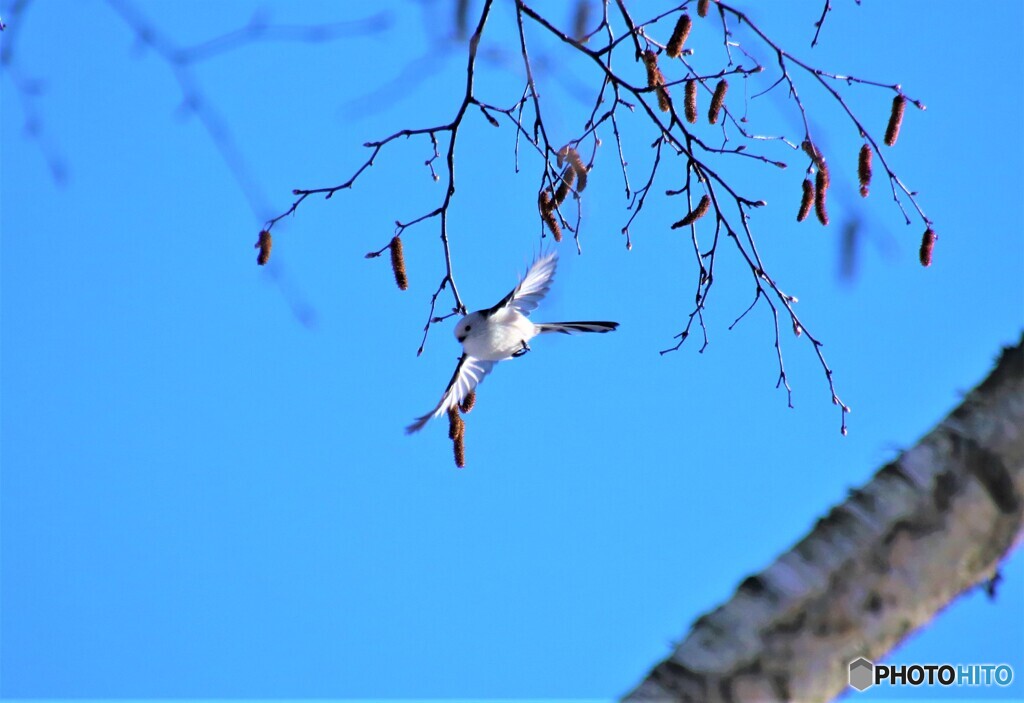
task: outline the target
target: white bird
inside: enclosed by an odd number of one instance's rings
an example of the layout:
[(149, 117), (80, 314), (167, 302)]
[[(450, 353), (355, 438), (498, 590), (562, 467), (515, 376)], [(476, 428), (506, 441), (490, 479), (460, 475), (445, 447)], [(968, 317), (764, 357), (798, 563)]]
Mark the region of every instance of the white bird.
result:
[(531, 349), (527, 342), (539, 334), (557, 332), (568, 334), (579, 332), (594, 332), (603, 333), (615, 330), (619, 323), (602, 321), (534, 323), (526, 316), (536, 308), (549, 289), (557, 264), (557, 250), (541, 256), (535, 260), (520, 283), (507, 295), (493, 307), (469, 313), (456, 326), (454, 332), (456, 338), (462, 345), (463, 351), (451, 380), (437, 406), (430, 412), (418, 418), (406, 428), (407, 435), (419, 431), (429, 420), (447, 413), (449, 409), (460, 404), (491, 370), (496, 362), (523, 355)]

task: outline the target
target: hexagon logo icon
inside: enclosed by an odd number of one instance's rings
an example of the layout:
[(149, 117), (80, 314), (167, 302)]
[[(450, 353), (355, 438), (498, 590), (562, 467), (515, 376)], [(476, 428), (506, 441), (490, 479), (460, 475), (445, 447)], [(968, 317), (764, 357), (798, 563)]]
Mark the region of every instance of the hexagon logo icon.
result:
[(862, 657), (851, 662), (849, 666), (849, 682), (852, 687), (861, 692), (871, 687), (874, 683), (873, 678), (873, 663)]

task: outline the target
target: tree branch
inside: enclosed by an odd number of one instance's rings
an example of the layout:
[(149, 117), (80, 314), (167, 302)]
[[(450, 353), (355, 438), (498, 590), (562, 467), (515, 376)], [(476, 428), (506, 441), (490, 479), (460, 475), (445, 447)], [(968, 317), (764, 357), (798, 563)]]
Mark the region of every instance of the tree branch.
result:
[(996, 578), (998, 564), (1024, 536), (1024, 337), (1015, 347), (1005, 348), (993, 371), (950, 415), (909, 450), (877, 472), (872, 480), (820, 519), (810, 533), (765, 570), (742, 581), (730, 601), (696, 620), (683, 642), (624, 699), (713, 703), (731, 701), (828, 701), (847, 688), (849, 663), (859, 657), (876, 661), (967, 589)]

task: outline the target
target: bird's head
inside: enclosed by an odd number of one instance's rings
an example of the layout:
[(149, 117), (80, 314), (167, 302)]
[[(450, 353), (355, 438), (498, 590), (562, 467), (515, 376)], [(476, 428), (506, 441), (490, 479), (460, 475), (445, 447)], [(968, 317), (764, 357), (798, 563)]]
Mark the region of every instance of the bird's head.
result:
[(454, 332), (456, 338), (460, 343), (464, 342), (466, 338), (483, 328), (484, 318), (480, 312), (474, 312), (465, 316), (456, 326)]

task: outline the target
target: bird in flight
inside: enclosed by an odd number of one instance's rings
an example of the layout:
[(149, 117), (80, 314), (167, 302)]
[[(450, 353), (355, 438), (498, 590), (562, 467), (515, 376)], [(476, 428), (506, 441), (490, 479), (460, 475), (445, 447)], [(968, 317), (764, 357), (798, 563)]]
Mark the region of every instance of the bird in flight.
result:
[(618, 322), (593, 321), (534, 323), (527, 317), (538, 305), (549, 289), (557, 264), (557, 250), (540, 256), (531, 265), (525, 276), (515, 288), (493, 307), (473, 312), (465, 316), (456, 326), (454, 332), (456, 338), (462, 345), (463, 351), (452, 377), (440, 401), (432, 411), (418, 418), (406, 428), (407, 435), (419, 431), (429, 420), (447, 413), (449, 409), (459, 405), (491, 370), (496, 362), (520, 356), (531, 350), (528, 342), (539, 334), (557, 332), (567, 334), (582, 332), (606, 333), (618, 328)]

